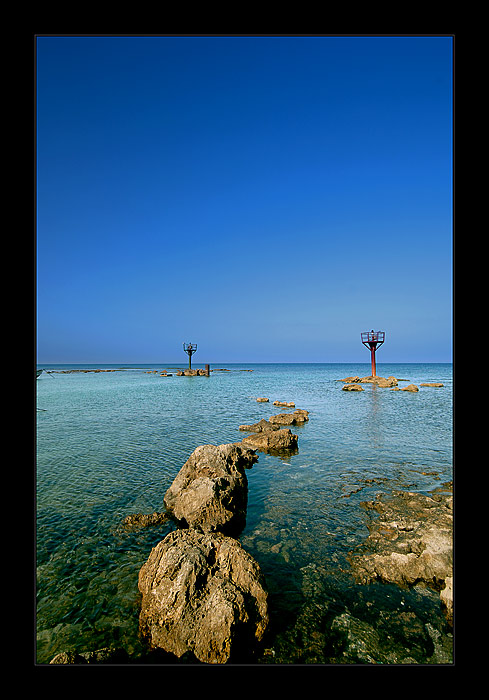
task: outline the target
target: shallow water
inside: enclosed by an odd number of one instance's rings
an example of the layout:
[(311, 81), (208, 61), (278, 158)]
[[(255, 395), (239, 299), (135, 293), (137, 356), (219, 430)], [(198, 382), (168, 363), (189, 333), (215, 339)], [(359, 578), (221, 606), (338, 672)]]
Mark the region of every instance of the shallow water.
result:
[[(123, 646), (135, 660), (146, 658), (138, 636), (139, 595), (136, 578), (152, 547), (172, 529), (169, 524), (132, 533), (124, 532), (120, 523), (129, 513), (163, 511), (163, 496), (179, 470), (197, 445), (236, 442), (246, 435), (237, 426), (267, 418), (281, 410), (271, 404), (275, 400), (291, 401), (310, 412), (308, 423), (292, 430), (299, 436), (299, 453), (284, 458), (258, 453), (260, 459), (247, 473), (249, 486), (247, 524), (239, 540), (261, 565), (270, 595), (270, 630), (256, 663), (451, 663), (452, 636), (441, 612), (438, 593), (419, 586), (407, 592), (390, 585), (356, 585), (345, 557), (368, 536), (366, 514), (360, 503), (397, 488), (426, 492), (452, 479), (452, 364), (378, 364), (377, 374), (405, 379), (401, 384), (441, 381), (444, 388), (421, 388), (418, 393), (392, 391), (366, 384), (363, 392), (343, 392), (341, 378), (371, 373), (369, 364), (220, 365), (231, 372), (213, 371), (210, 377), (166, 377), (144, 372), (166, 365), (140, 365), (109, 373), (42, 374), (37, 381), (37, 663), (47, 663), (62, 650), (87, 651), (109, 646)], [(258, 396), (270, 397), (270, 403), (256, 403)], [(101, 365), (97, 368), (117, 368), (121, 365)], [(47, 369), (69, 369), (59, 365)]]

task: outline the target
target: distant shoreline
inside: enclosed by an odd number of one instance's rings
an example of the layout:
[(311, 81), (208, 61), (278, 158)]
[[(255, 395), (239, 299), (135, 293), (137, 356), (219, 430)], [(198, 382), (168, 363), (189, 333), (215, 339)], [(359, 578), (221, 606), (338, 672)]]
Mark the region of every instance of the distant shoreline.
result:
[[(121, 369), (149, 369), (153, 367), (164, 367), (168, 369), (178, 369), (188, 367), (188, 363), (184, 361), (181, 363), (176, 362), (172, 363), (159, 362), (137, 363), (114, 363), (110, 362), (94, 363), (37, 363), (37, 368), (71, 367), (76, 368), (90, 368), (107, 367)], [(353, 361), (347, 362), (216, 362), (212, 363), (192, 363), (192, 366), (205, 368), (205, 364), (210, 364), (210, 367), (253, 365), (323, 365), (329, 366), (334, 365), (342, 366), (361, 365), (370, 366), (370, 362), (357, 362)], [(401, 362), (395, 362), (384, 361), (377, 363), (380, 365), (453, 365), (453, 361)]]

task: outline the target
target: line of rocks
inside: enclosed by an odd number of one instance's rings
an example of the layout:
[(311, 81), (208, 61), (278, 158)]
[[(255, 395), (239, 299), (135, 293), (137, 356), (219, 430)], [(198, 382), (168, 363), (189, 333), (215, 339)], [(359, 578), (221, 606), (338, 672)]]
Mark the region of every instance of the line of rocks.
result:
[(152, 649), (159, 648), (179, 656), (191, 651), (200, 662), (224, 664), (245, 649), (248, 655), (263, 638), (268, 624), (267, 590), (259, 565), (237, 540), (246, 522), (248, 487), (246, 472), (258, 460), (256, 449), (271, 453), (289, 453), (297, 449), (297, 437), (285, 425), (300, 425), (308, 420), (308, 411), (297, 410), (292, 414), (281, 414), (238, 428), (251, 433), (241, 441), (217, 446), (205, 445), (197, 447), (177, 475), (164, 497), (166, 512), (177, 523), (178, 529), (168, 535), (154, 548), (139, 573), (138, 586), (142, 596), (139, 624), (140, 632)]
[[(245, 652), (249, 656), (262, 640), (268, 625), (268, 596), (263, 576), (258, 564), (237, 539), (246, 522), (248, 483), (246, 472), (258, 459), (255, 448), (268, 452), (290, 452), (297, 448), (297, 436), (282, 425), (300, 425), (308, 420), (308, 411), (297, 410), (292, 414), (280, 414), (254, 424), (239, 427), (253, 433), (240, 442), (218, 445), (202, 445), (196, 448), (180, 470), (164, 496), (165, 513), (128, 515), (123, 524), (126, 530), (160, 524), (171, 518), (177, 527), (154, 547), (139, 572), (138, 587), (141, 594), (139, 630), (150, 651), (163, 650), (179, 658), (190, 652), (202, 663), (223, 664)], [(85, 654), (64, 652), (53, 658), (51, 664), (86, 663), (109, 662), (110, 654), (104, 650)]]
[(285, 451), (289, 453), (296, 453), (298, 449), (298, 436), (291, 432), (290, 428), (284, 426), (297, 426), (302, 425), (309, 420), (309, 412), (302, 409), (297, 409), (292, 413), (284, 413), (271, 416), (268, 420), (262, 419), (256, 423), (240, 425), (239, 430), (251, 433), (240, 442), (245, 446), (273, 454), (279, 454)]
[(165, 510), (177, 524), (177, 530), (170, 533), (154, 548), (139, 573), (138, 586), (142, 596), (139, 630), (151, 649), (162, 649), (179, 657), (188, 652), (204, 663), (226, 663), (237, 650), (254, 646), (262, 639), (268, 623), (267, 592), (259, 565), (236, 539), (245, 524), (248, 486), (245, 470), (251, 467), (257, 460), (255, 451), (241, 445), (231, 443), (217, 446), (205, 445), (197, 447), (177, 475), (164, 497)]
[[(406, 380), (398, 379), (393, 376), (386, 377), (374, 376), (367, 376), (362, 378), (358, 376), (353, 376), (338, 380), (346, 383), (341, 389), (345, 391), (362, 391), (365, 389), (359, 384), (370, 383), (382, 388), (389, 388), (393, 391), (399, 391), (418, 392), (419, 390), (418, 386), (414, 384), (410, 384), (404, 387), (399, 387), (397, 382)], [(421, 383), (420, 387), (444, 387), (443, 383), (437, 382), (432, 382), (428, 383)]]

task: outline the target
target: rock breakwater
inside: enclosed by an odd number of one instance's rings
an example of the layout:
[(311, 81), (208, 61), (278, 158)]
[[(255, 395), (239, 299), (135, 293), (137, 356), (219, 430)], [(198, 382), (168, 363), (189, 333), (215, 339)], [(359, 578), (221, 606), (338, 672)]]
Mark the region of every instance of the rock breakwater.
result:
[(139, 622), (141, 635), (146, 639), (151, 649), (160, 648), (179, 657), (191, 651), (199, 661), (206, 663), (227, 663), (236, 648), (241, 649), (261, 640), (268, 624), (267, 593), (259, 565), (242, 547), (236, 539), (245, 524), (248, 486), (245, 470), (257, 461), (255, 451), (233, 443), (219, 446), (207, 445), (199, 446), (185, 463), (164, 496), (164, 505), (179, 528), (168, 535), (154, 548), (139, 574), (138, 585), (142, 598)]

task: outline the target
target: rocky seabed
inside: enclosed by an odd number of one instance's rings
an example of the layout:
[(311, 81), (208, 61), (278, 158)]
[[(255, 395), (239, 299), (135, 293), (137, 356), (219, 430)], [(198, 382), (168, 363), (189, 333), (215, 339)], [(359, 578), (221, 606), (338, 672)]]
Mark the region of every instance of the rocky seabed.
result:
[[(280, 413), (252, 424), (239, 425), (239, 430), (249, 434), (239, 442), (220, 445), (201, 445), (190, 455), (164, 496), (164, 513), (129, 515), (122, 524), (128, 529), (158, 525), (171, 518), (177, 527), (154, 547), (139, 572), (138, 587), (141, 594), (139, 630), (150, 651), (157, 650), (207, 664), (232, 663), (260, 648), (269, 624), (268, 595), (264, 577), (257, 562), (237, 539), (245, 525), (248, 493), (247, 471), (258, 461), (257, 450), (272, 454), (294, 454), (298, 448), (298, 436), (289, 429), (309, 421), (309, 411), (296, 409), (290, 413)], [(403, 492), (362, 504), (371, 517), (369, 536), (360, 551), (352, 552), (349, 561), (354, 578), (359, 584), (381, 581), (407, 587), (422, 583), (440, 592), (440, 601), (449, 623), (453, 621), (452, 505), (451, 484), (430, 495)], [(345, 663), (377, 663), (378, 658), (369, 646), (375, 646), (376, 631), (345, 612), (334, 619), (329, 634), (346, 640)], [(118, 664), (131, 663), (124, 649), (102, 649), (87, 653), (62, 652), (52, 659), (50, 664)], [(392, 387), (398, 386), (396, 378), (348, 377), (344, 389), (369, 381)], [(306, 605), (295, 626), (308, 625), (308, 609)], [(274, 405), (282, 408), (296, 408), (293, 402), (275, 401)], [(259, 397), (257, 402), (266, 403), (269, 398)], [(386, 652), (386, 663), (394, 661)], [(314, 564), (313, 579), (319, 575)]]

